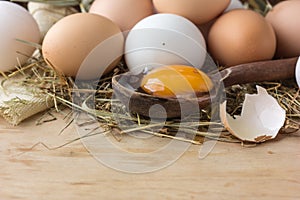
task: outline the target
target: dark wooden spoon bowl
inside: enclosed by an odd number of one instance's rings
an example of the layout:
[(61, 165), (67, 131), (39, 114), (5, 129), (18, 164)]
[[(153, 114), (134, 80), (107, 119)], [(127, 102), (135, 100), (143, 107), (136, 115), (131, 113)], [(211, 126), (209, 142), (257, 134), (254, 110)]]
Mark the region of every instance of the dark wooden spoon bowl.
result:
[[(215, 87), (210, 93), (195, 97), (164, 98), (154, 96), (142, 92), (138, 90), (142, 76), (143, 75), (134, 75), (129, 72), (124, 74), (118, 75), (113, 77), (112, 82), (115, 97), (121, 101), (129, 110), (131, 112), (144, 116), (154, 118), (173, 118), (184, 117), (188, 115), (195, 114), (202, 108), (209, 106), (213, 101), (217, 99), (219, 89), (223, 87), (228, 87), (237, 84), (242, 84), (254, 82), (270, 81), (283, 80), (295, 77), (295, 67), (298, 58), (288, 58), (290, 59), (285, 59), (265, 61), (256, 62), (238, 65), (224, 69), (220, 73), (212, 74), (210, 76), (214, 83)], [(148, 115), (150, 110), (154, 105), (158, 105), (165, 109), (155, 109), (155, 112), (151, 112), (151, 116)]]
[[(210, 94), (205, 94), (202, 96), (195, 98), (191, 97), (169, 98), (156, 97), (146, 93), (136, 90), (139, 88), (140, 80), (141, 80), (139, 75), (135, 75), (128, 73), (123, 74), (119, 75), (113, 77), (112, 81), (114, 92), (115, 97), (121, 101), (131, 112), (136, 113), (143, 116), (149, 117), (149, 112), (150, 108), (156, 105), (160, 105), (163, 109), (157, 109), (151, 114), (151, 118), (163, 118), (165, 117), (170, 118), (174, 118), (189, 115), (196, 112), (196, 107), (202, 108), (210, 104), (211, 100)], [(135, 81), (131, 80), (137, 80)]]

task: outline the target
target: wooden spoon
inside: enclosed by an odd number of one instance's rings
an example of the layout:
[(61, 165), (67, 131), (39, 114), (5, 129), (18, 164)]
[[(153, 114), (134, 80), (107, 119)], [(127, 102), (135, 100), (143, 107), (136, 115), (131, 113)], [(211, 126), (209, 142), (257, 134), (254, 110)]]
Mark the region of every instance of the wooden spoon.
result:
[[(256, 62), (238, 65), (227, 68), (218, 73), (210, 75), (215, 85), (215, 89), (208, 94), (194, 98), (189, 97), (175, 98), (165, 98), (157, 97), (141, 92), (136, 89), (140, 87), (141, 75), (135, 75), (128, 73), (123, 74), (113, 77), (112, 82), (114, 90), (114, 95), (128, 108), (130, 112), (137, 113), (143, 116), (154, 118), (174, 118), (183, 117), (200, 111), (198, 110), (211, 104), (215, 100), (217, 100), (218, 92), (218, 88), (223, 87), (222, 82), (226, 88), (227, 87), (237, 84), (242, 84), (254, 82), (272, 81), (289, 79), (295, 77), (295, 68), (298, 57), (293, 58)], [(155, 112), (151, 112), (151, 116), (149, 116), (149, 110), (155, 106), (159, 105), (165, 109), (155, 109)]]

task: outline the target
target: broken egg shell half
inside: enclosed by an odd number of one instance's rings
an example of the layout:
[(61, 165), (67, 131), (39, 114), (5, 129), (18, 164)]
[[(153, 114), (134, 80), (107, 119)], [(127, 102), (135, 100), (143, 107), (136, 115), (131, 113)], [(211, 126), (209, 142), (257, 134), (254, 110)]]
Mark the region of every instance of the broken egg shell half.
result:
[(243, 141), (246, 141), (258, 143), (273, 139), (276, 137), (279, 131), (284, 124), (286, 115), (284, 109), (278, 104), (277, 100), (267, 93), (267, 91), (263, 87), (257, 86), (258, 94), (246, 94), (245, 99), (243, 103), (241, 115), (232, 117), (226, 111), (226, 101), (220, 105), (220, 114), (221, 120), (226, 129), (233, 135)]
[(296, 66), (295, 74), (297, 83), (300, 89), (300, 56), (299, 56)]

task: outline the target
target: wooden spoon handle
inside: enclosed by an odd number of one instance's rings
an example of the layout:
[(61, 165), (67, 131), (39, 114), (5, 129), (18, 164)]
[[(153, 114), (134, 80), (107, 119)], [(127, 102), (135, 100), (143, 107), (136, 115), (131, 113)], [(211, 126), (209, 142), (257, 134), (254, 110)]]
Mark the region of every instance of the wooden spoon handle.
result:
[(283, 59), (266, 61), (262, 61), (244, 64), (239, 65), (231, 67), (225, 69), (220, 72), (223, 79), (224, 86), (226, 87), (231, 86), (237, 84), (242, 84), (254, 82), (270, 81), (281, 80), (289, 79), (295, 77), (295, 69), (298, 57)]

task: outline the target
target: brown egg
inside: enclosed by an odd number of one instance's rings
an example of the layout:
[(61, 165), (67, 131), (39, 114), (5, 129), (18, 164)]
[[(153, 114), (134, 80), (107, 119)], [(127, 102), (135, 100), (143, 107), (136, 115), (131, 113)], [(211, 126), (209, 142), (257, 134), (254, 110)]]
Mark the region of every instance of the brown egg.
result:
[(71, 76), (80, 79), (92, 79), (102, 77), (100, 76), (112, 70), (120, 60), (123, 53), (124, 38), (118, 26), (108, 19), (100, 15), (85, 13), (79, 13), (65, 17), (56, 23), (47, 33), (44, 39), (42, 46), (43, 55), (47, 62), (67, 76)]
[(144, 76), (141, 82), (141, 88), (146, 92), (154, 96), (170, 98), (171, 97), (177, 97), (185, 95), (196, 95), (200, 93), (204, 93), (208, 92), (213, 88), (213, 84), (210, 78), (203, 72), (196, 68), (190, 66), (182, 65), (172, 65), (170, 66), (165, 66), (154, 69)]
[(89, 12), (92, 13), (98, 14), (106, 17), (110, 19), (114, 22), (119, 25), (120, 29), (123, 31), (129, 31), (136, 23), (144, 18), (153, 14), (153, 5), (151, 0), (95, 0), (91, 6)]
[(230, 2), (230, 0), (172, 0), (172, 2), (169, 1), (171, 0), (153, 0), (153, 2), (154, 6), (158, 13), (170, 13), (180, 15), (190, 20), (197, 25), (205, 23), (211, 20), (219, 15), (226, 9)]
[(224, 66), (229, 66), (256, 61), (272, 59), (276, 48), (276, 39), (274, 31), (271, 25), (266, 21), (264, 17), (254, 11), (242, 9), (235, 10), (232, 10), (218, 18), (211, 28), (208, 37), (208, 49), (214, 59), (220, 64)]
[(300, 55), (300, 0), (290, 0), (288, 1), (284, 1), (279, 3), (274, 6), (272, 10), (267, 13), (266, 18), (269, 23), (270, 22), (273, 27), (276, 34), (277, 40), (277, 44), (276, 57), (292, 57)]
[[(208, 34), (211, 27), (218, 18), (220, 16), (218, 16), (213, 19), (203, 24), (197, 25), (197, 26), (202, 33), (206, 41), (207, 41), (208, 37)], [(243, 6), (242, 2), (239, 0), (231, 0), (229, 5), (227, 7), (223, 12), (222, 14), (225, 14), (223, 13), (228, 12), (235, 9), (246, 9)]]

